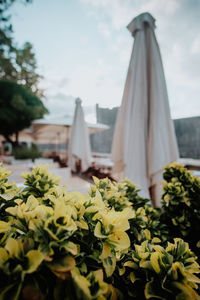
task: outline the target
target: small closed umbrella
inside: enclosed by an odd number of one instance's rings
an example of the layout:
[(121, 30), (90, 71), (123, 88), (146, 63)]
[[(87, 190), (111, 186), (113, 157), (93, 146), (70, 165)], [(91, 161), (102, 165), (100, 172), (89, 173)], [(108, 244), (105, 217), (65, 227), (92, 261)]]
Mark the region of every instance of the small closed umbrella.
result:
[(162, 180), (162, 167), (178, 159), (178, 150), (173, 123), (171, 119), (168, 100), (167, 91), (164, 74), (159, 47), (154, 32), (155, 24), (155, 20), (148, 12), (135, 17), (127, 27), (134, 37), (134, 44), (125, 85), (122, 102), (121, 106), (118, 113), (113, 140), (112, 149), (112, 159), (114, 163), (114, 173), (120, 173), (124, 176), (128, 177), (141, 188), (141, 196), (150, 197), (149, 190), (153, 186), (155, 191), (154, 200), (156, 206), (160, 206), (160, 189), (157, 183)]
[(92, 160), (90, 145), (88, 128), (86, 123), (84, 119), (84, 115), (83, 110), (81, 105), (81, 101), (78, 97), (78, 99), (76, 99), (76, 105), (74, 117), (69, 141), (68, 154), (68, 164), (72, 171), (77, 171), (77, 163), (81, 165), (80, 166), (81, 173), (85, 171), (90, 167)]

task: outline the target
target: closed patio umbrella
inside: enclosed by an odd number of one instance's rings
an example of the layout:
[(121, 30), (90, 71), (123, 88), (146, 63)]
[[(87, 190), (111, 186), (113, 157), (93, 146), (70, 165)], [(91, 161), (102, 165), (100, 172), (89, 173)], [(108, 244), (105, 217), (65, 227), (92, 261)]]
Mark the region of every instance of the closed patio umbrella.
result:
[(113, 140), (112, 149), (112, 159), (114, 163), (114, 167), (113, 174), (118, 173), (128, 177), (141, 188), (141, 195), (145, 197), (150, 197), (149, 190), (153, 186), (155, 206), (160, 206), (160, 198), (161, 188), (157, 185), (162, 179), (162, 168), (169, 163), (178, 159), (178, 150), (173, 123), (171, 119), (166, 86), (162, 62), (159, 47), (154, 33), (155, 23), (155, 19), (148, 13), (143, 13), (132, 20), (132, 22), (127, 26), (134, 38), (134, 44), (125, 85), (122, 102), (117, 118)]
[(86, 123), (84, 119), (84, 115), (83, 110), (81, 105), (81, 101), (78, 97), (78, 99), (76, 99), (76, 105), (74, 117), (69, 141), (68, 154), (68, 164), (72, 171), (77, 171), (77, 163), (80, 164), (80, 168), (81, 172), (85, 171), (90, 167), (92, 160), (90, 145), (88, 128)]

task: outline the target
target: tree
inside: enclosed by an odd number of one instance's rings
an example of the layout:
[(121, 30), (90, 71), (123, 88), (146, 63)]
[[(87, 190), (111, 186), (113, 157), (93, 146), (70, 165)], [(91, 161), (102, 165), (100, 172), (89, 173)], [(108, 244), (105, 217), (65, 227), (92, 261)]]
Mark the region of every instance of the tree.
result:
[(16, 48), (11, 51), (5, 55), (5, 51), (2, 56), (0, 52), (0, 79), (7, 80), (15, 81), (19, 84), (30, 89), (33, 93), (39, 97), (44, 97), (43, 90), (38, 87), (39, 81), (43, 77), (36, 72), (37, 66), (35, 55), (33, 50), (33, 46), (28, 42), (26, 42), (23, 47), (18, 49)]
[[(33, 47), (30, 42), (25, 43), (22, 48), (18, 48), (15, 44), (12, 37), (13, 30), (12, 25), (10, 22), (11, 17), (8, 13), (10, 6), (18, 0), (0, 0), (0, 79), (16, 81), (18, 83), (27, 87), (35, 94), (39, 97), (44, 97), (43, 90), (38, 87), (40, 79), (43, 78), (37, 72), (37, 64)], [(31, 3), (31, 0), (22, 0), (21, 3)]]
[[(14, 82), (2, 80), (0, 83), (0, 134), (4, 136), (6, 140), (11, 143), (14, 147), (18, 145), (18, 135), (20, 131), (30, 126), (32, 121), (36, 119), (43, 118), (44, 114), (48, 112), (41, 100), (30, 91), (22, 86)], [(12, 140), (10, 136), (14, 134), (15, 136), (15, 141)]]
[(5, 0), (0, 0), (0, 78), (3, 78), (6, 73), (10, 80), (14, 75), (15, 77), (17, 72), (14, 67), (11, 59), (12, 55), (15, 51), (15, 49), (11, 35), (13, 31), (12, 26), (9, 21), (11, 16), (6, 14), (6, 13), (11, 4), (11, 3)]
[[(0, 0), (0, 50), (1, 52), (10, 51), (14, 50), (15, 46), (14, 48), (12, 44), (12, 39), (11, 35), (13, 32), (12, 24), (10, 22), (11, 15), (7, 14), (7, 13), (9, 9), (16, 0)], [(33, 1), (31, 0), (23, 0), (20, 2), (25, 3), (30, 3)]]

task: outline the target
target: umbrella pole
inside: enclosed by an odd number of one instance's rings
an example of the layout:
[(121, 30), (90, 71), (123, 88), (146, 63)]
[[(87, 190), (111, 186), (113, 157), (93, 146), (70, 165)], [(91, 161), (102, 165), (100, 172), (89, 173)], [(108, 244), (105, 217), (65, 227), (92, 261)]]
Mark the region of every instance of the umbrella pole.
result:
[(149, 188), (149, 192), (152, 205), (155, 209), (156, 206), (155, 199), (154, 186), (152, 186)]
[(161, 199), (162, 193), (162, 185), (158, 183), (156, 184), (155, 184), (149, 188), (150, 197), (152, 205), (154, 208), (158, 208), (161, 207), (161, 201), (162, 197)]

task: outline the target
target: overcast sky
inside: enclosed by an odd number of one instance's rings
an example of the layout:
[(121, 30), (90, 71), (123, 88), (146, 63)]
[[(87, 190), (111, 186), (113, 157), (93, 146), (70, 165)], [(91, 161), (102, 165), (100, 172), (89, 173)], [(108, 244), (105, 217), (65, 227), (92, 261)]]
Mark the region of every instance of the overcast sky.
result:
[(148, 10), (156, 20), (156, 34), (162, 55), (172, 117), (176, 118), (200, 115), (200, 0), (33, 0), (32, 4), (24, 6), (19, 3), (15, 4), (12, 9), (12, 22), (15, 30), (14, 37), (20, 47), (26, 41), (33, 43), (38, 65), (38, 71), (45, 77), (41, 84), (45, 91), (47, 99), (45, 103), (52, 114), (72, 114), (74, 107), (74, 97), (80, 97), (83, 101), (83, 105), (88, 118), (91, 122), (96, 102), (102, 107), (110, 107), (119, 106), (121, 103), (125, 80), (133, 44), (133, 38), (126, 28), (127, 24), (137, 15)]

